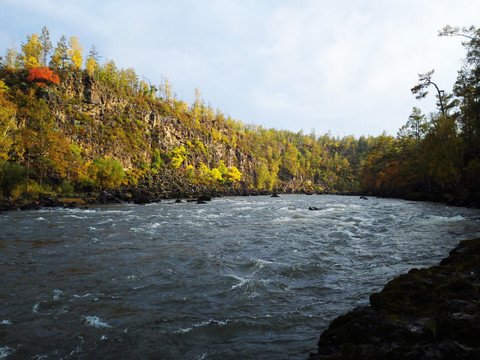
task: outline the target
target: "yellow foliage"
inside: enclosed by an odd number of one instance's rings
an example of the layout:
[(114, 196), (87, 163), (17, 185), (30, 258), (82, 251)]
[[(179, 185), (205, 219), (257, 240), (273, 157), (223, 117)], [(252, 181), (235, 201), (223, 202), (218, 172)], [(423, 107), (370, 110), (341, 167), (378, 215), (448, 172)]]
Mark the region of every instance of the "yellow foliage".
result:
[(88, 58), (86, 65), (86, 70), (87, 72), (90, 76), (93, 75), (97, 66), (97, 62), (92, 58)]
[(27, 35), (27, 42), (22, 45), (22, 49), (24, 66), (26, 68), (39, 67), (40, 63), (39, 59), (40, 59), (42, 48), (39, 38), (39, 34), (34, 34), (30, 35)]
[(70, 48), (67, 51), (73, 66), (77, 69), (80, 69), (82, 65), (82, 57), (83, 49), (81, 45), (80, 44), (78, 37), (71, 37), (69, 43)]
[(24, 57), (23, 59), (25, 68), (33, 68), (40, 67), (41, 65), (38, 61), (34, 56), (30, 56), (28, 57)]
[(7, 100), (5, 94), (8, 88), (5, 85), (3, 81), (0, 81), (0, 159), (8, 159), (8, 152), (11, 147), (13, 143), (12, 132), (16, 127), (15, 117), (16, 113), (16, 105)]
[(179, 146), (181, 147), (175, 148), (171, 151), (172, 155), (171, 164), (174, 169), (178, 169), (182, 163), (183, 163), (186, 158), (187, 154), (188, 154), (184, 146)]
[(242, 177), (242, 173), (234, 166), (230, 166), (232, 167), (228, 167), (228, 169), (225, 175), (226, 180), (235, 181), (240, 181)]

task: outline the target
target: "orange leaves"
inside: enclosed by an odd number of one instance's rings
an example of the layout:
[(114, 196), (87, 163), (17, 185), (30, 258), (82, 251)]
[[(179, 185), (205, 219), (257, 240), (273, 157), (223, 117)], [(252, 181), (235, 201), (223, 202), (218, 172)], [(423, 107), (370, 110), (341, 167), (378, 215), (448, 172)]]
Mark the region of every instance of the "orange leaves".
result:
[(58, 85), (60, 83), (60, 79), (58, 75), (54, 73), (47, 67), (38, 67), (30, 70), (28, 75), (27, 80), (31, 82), (35, 82), (40, 86), (45, 86), (49, 84), (54, 84)]

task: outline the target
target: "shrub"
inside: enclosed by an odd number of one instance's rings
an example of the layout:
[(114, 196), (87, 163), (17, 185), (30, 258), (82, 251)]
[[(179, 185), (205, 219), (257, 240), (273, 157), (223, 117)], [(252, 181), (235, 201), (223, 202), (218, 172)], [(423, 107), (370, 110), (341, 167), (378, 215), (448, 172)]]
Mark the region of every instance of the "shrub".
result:
[(38, 198), (39, 195), (43, 193), (49, 192), (51, 189), (44, 189), (43, 187), (33, 180), (30, 180), (27, 187), (23, 184), (18, 185), (12, 190), (11, 195), (14, 199), (18, 199), (27, 195), (32, 198)]
[(61, 184), (60, 188), (60, 192), (63, 194), (68, 195), (66, 194), (71, 194), (74, 192), (74, 188), (73, 186), (68, 180), (64, 179)]
[(25, 182), (26, 169), (18, 163), (6, 161), (2, 161), (0, 164), (0, 189), (3, 196), (10, 196), (15, 187)]
[(89, 176), (94, 182), (95, 188), (102, 190), (108, 189), (112, 189), (120, 186), (125, 178), (126, 175), (124, 171), (122, 165), (117, 159), (106, 156), (104, 157), (95, 159), (89, 168)]
[(58, 75), (54, 73), (47, 67), (35, 67), (30, 70), (28, 75), (27, 80), (31, 82), (35, 82), (40, 86), (45, 86), (48, 84), (54, 84), (58, 85), (60, 83), (60, 79)]

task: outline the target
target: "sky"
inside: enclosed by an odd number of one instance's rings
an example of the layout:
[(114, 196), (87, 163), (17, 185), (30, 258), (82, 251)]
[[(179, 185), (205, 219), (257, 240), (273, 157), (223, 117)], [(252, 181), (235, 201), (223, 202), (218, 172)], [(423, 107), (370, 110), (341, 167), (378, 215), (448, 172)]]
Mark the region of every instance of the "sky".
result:
[(153, 84), (160, 84), (164, 78), (168, 79), (178, 97), (187, 102), (193, 102), (195, 88), (199, 89), (206, 103), (243, 123), (298, 132), (344, 136), (380, 135), (384, 131), (393, 136), (406, 123), (413, 107), (418, 107), (426, 114), (436, 110), (433, 90), (423, 101), (416, 100), (409, 90), (418, 82), (418, 74), (436, 69), (432, 79), (442, 90), (451, 91), (465, 54), (460, 38), (438, 37), (438, 31), (448, 24), (456, 26), (479, 26), (480, 1), (474, 0), (137, 0), (0, 0), (0, 54), (4, 55), (13, 43), (19, 51), (28, 34), (40, 33), (43, 26), (47, 26), (54, 46), (62, 35), (79, 37), (86, 55), (94, 44), (101, 57), (101, 62), (113, 59), (118, 68), (133, 68), (139, 76)]

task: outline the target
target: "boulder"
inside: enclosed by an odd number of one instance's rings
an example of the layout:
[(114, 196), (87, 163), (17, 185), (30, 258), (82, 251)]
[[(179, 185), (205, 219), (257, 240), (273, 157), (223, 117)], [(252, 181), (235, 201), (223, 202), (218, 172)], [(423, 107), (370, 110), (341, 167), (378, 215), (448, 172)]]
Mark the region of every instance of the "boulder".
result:
[(212, 200), (210, 196), (206, 195), (201, 195), (197, 200), (197, 202), (201, 201), (206, 202), (206, 201), (210, 201)]
[(433, 360), (448, 359), (480, 359), (480, 282), (480, 239), (462, 241), (439, 265), (424, 269), (414, 269), (390, 281), (381, 292), (370, 295), (370, 306), (357, 308), (348, 313), (333, 320), (320, 337), (317, 352), (310, 354), (309, 360), (330, 359), (429, 359)]

